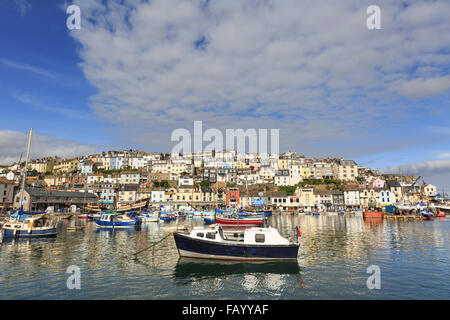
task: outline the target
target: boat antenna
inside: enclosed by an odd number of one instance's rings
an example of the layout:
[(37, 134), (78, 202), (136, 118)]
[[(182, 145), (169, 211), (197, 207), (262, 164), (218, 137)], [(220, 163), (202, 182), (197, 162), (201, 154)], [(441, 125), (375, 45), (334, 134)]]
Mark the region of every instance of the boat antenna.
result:
[(27, 171), (29, 155), (31, 146), (31, 142), (32, 132), (33, 128), (30, 128), (30, 133), (29, 131), (27, 150), (25, 164), (23, 175), (21, 190), (20, 205), (20, 209), (22, 212), (23, 208), (23, 204), (24, 192), (26, 180)]

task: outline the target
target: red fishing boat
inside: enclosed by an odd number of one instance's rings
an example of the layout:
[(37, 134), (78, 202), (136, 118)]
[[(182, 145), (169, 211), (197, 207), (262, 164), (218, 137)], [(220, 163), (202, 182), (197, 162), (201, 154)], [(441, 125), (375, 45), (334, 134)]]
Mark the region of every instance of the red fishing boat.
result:
[(263, 218), (259, 219), (238, 218), (231, 218), (217, 217), (214, 222), (225, 227), (252, 227), (261, 226), (265, 223)]
[(381, 211), (364, 211), (363, 213), (363, 217), (366, 218), (383, 218), (384, 213)]

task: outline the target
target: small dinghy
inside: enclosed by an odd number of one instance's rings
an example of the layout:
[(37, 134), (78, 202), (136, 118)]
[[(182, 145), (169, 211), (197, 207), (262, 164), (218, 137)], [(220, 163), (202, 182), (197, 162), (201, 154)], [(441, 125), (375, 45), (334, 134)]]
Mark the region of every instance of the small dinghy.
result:
[(174, 237), (179, 254), (182, 257), (233, 260), (296, 260), (299, 247), (299, 243), (293, 243), (281, 236), (277, 229), (271, 227), (261, 228), (248, 228), (241, 232), (237, 231), (225, 232), (221, 226), (214, 225), (209, 227), (194, 227), (190, 234), (174, 233)]

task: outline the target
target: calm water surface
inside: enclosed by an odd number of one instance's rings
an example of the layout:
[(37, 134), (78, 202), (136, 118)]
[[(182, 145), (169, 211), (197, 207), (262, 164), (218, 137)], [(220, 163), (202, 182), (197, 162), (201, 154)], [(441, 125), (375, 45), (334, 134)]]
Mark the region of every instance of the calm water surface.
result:
[[(173, 238), (169, 236), (153, 248), (142, 252), (135, 258), (133, 254), (166, 236), (168, 232), (158, 224), (147, 224), (140, 230), (98, 230), (94, 222), (60, 220), (58, 227), (59, 233), (55, 239), (4, 241), (0, 247), (0, 299), (450, 299), (450, 218), (443, 218), (432, 221), (398, 222), (382, 221), (369, 223), (360, 217), (340, 216), (272, 216), (269, 221), (284, 237), (296, 240), (295, 226), (300, 224), (302, 233), (298, 262), (248, 263), (231, 263), (179, 258)], [(66, 282), (70, 274), (65, 272), (70, 265), (78, 265), (81, 270), (81, 290), (67, 290)], [(381, 271), (381, 290), (369, 290), (366, 285), (367, 278), (371, 275), (366, 272), (369, 265), (378, 265)], [(68, 231), (65, 227), (76, 224), (85, 226), (84, 230)], [(189, 226), (200, 225), (200, 220), (186, 219), (183, 223)]]

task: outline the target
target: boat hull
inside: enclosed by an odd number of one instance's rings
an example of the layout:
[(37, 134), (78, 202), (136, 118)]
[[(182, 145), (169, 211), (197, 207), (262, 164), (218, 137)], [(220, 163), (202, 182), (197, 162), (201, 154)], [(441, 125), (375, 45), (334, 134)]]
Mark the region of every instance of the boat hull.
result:
[(364, 211), (363, 213), (363, 217), (366, 218), (382, 218), (384, 214), (382, 213), (384, 212), (376, 211)]
[(19, 229), (14, 229), (5, 227), (2, 229), (3, 237), (7, 238), (11, 238), (18, 237), (22, 238), (47, 237), (52, 237), (57, 235), (57, 233), (56, 228), (35, 229), (31, 229), (31, 232), (28, 231), (28, 229), (21, 228)]
[(198, 258), (224, 260), (272, 261), (273, 260), (297, 260), (299, 245), (295, 244), (289, 245), (248, 245), (236, 243), (229, 244), (219, 243), (211, 241), (198, 239), (193, 239), (189, 236), (178, 233), (173, 233), (174, 237), (179, 254), (182, 257)]
[(106, 221), (96, 218), (94, 218), (94, 220), (98, 227), (107, 228), (131, 228), (137, 226), (137, 222), (135, 221)]

